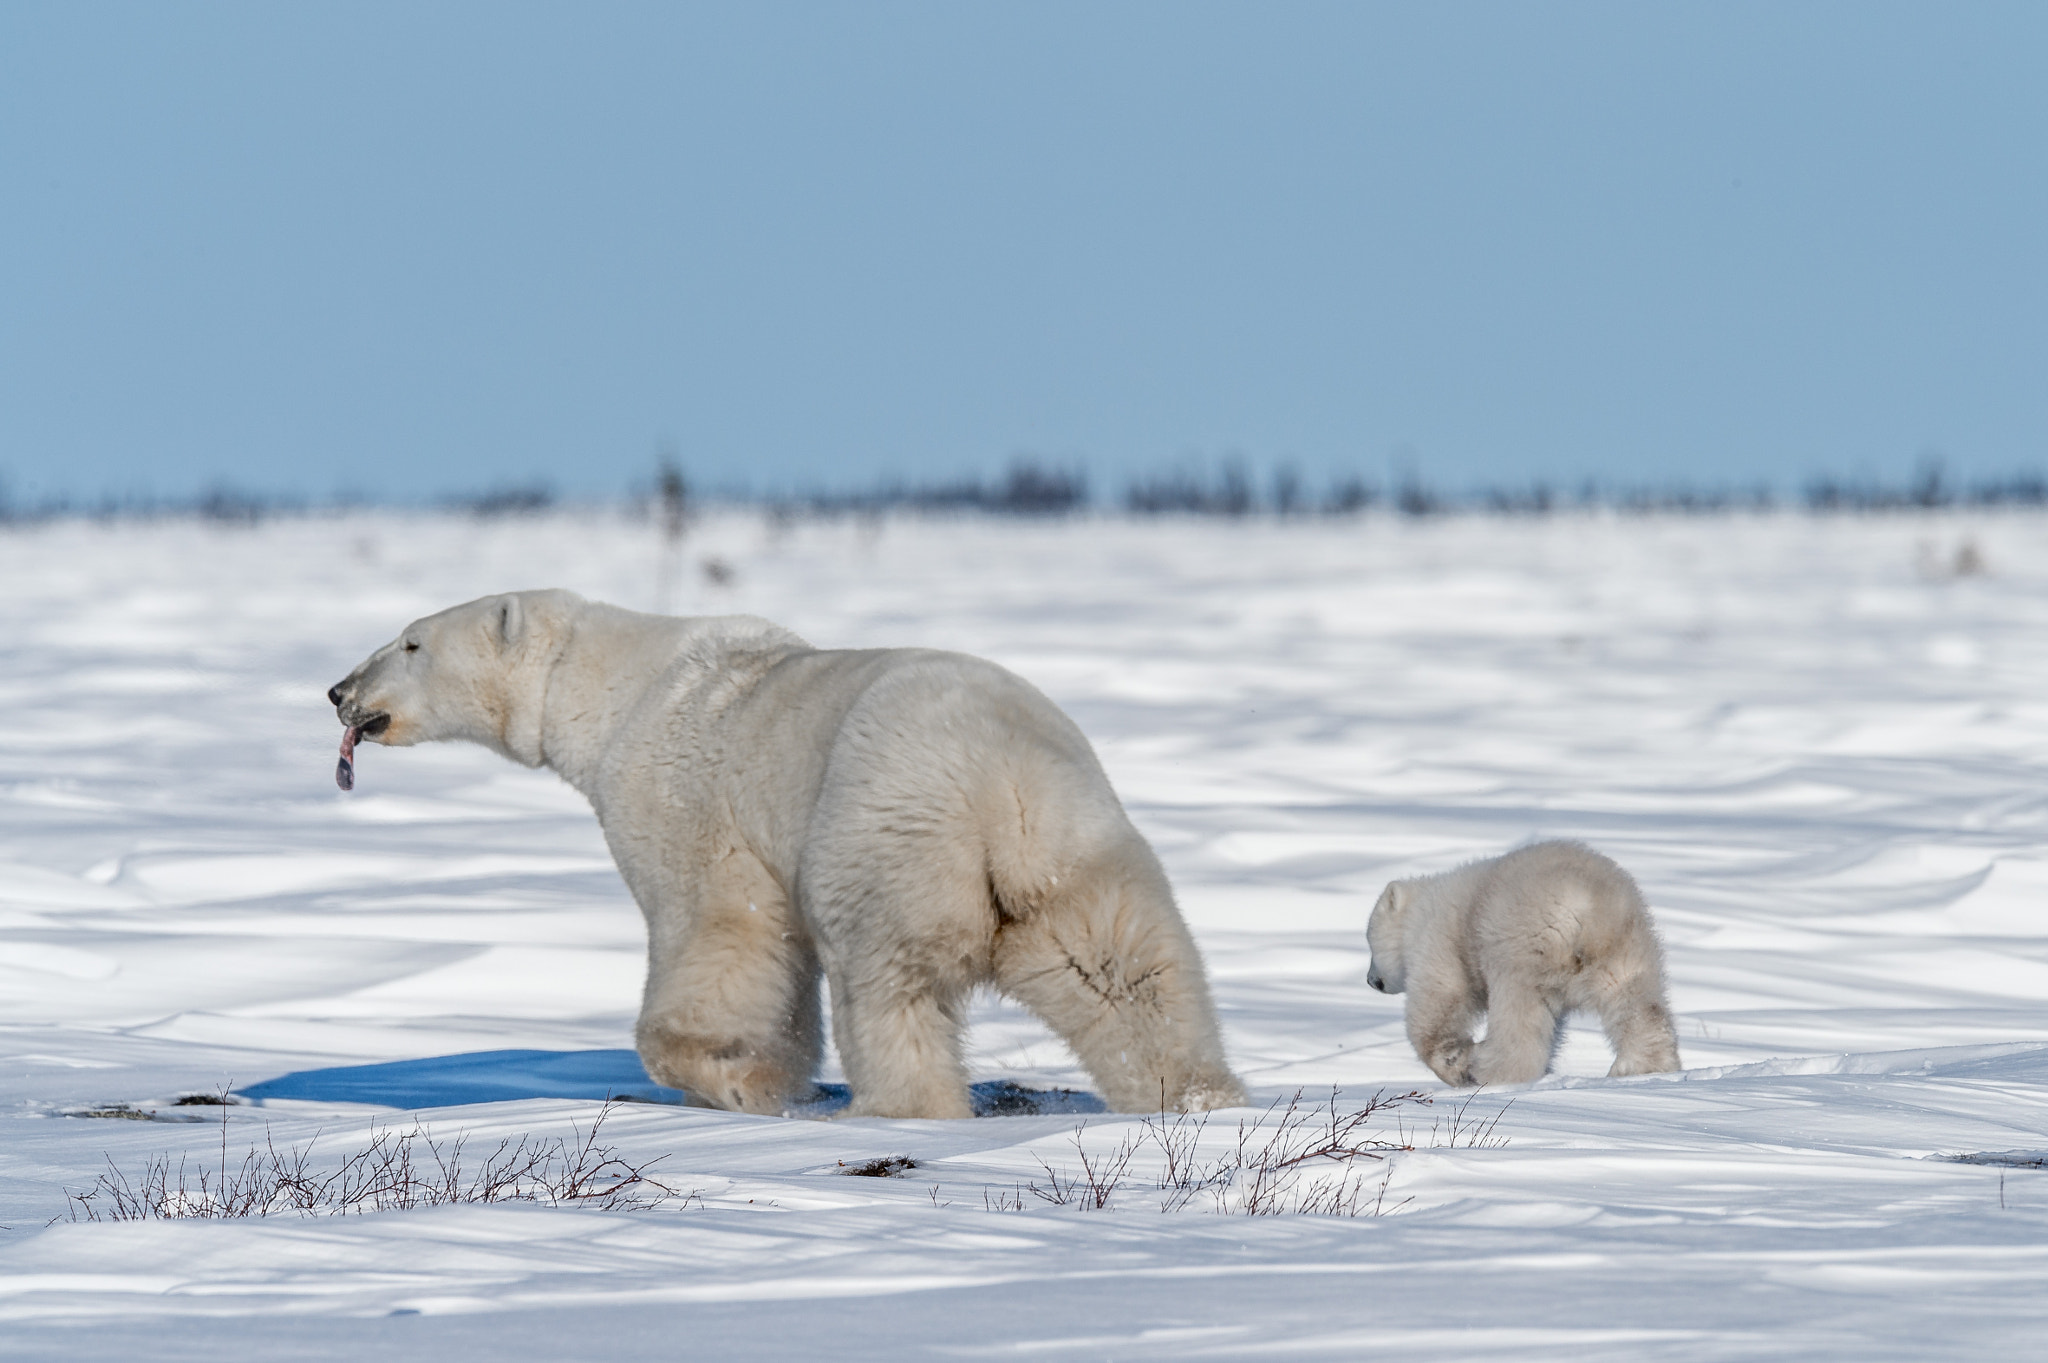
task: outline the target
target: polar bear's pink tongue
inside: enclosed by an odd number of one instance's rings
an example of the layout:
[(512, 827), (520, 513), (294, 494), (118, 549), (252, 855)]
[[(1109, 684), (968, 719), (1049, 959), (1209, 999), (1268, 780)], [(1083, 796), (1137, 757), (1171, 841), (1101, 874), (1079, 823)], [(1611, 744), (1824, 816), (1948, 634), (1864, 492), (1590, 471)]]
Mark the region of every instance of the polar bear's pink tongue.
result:
[(336, 783), (342, 791), (350, 791), (353, 787), (354, 775), (352, 758), (354, 749), (362, 731), (360, 726), (351, 726), (346, 729), (341, 742), (339, 758), (335, 773)]

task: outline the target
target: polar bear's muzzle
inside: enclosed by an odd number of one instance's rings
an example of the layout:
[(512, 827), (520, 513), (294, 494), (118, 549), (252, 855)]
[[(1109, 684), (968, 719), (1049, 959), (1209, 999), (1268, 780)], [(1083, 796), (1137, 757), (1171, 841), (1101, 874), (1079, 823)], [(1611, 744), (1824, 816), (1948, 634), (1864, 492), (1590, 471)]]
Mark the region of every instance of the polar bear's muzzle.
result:
[(338, 718), (343, 725), (359, 731), (360, 736), (375, 739), (390, 727), (391, 715), (387, 712), (365, 710), (344, 692), (345, 682), (330, 688), (326, 696), (336, 709)]
[(344, 706), (339, 711), (339, 718), (344, 725), (356, 731), (358, 737), (375, 740), (385, 733), (392, 723), (391, 716), (384, 712), (368, 712), (354, 706)]

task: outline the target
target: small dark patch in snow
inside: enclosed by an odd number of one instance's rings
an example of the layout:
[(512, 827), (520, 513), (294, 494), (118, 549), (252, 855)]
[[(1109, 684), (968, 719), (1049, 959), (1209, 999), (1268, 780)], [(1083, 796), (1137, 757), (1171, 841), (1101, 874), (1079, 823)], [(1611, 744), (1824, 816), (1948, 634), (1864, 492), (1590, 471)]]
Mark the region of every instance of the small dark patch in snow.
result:
[(91, 1108), (70, 1110), (60, 1115), (79, 1118), (148, 1121), (160, 1120), (155, 1112), (135, 1108), (126, 1104), (107, 1104)]
[(972, 1084), (971, 1093), (975, 1115), (981, 1117), (1029, 1116), (1103, 1113), (1107, 1107), (1095, 1094), (1064, 1088), (1040, 1090), (1030, 1089), (1010, 1080), (998, 1080)]
[(1952, 1162), (2007, 1168), (2039, 1168), (2048, 1169), (2048, 1151), (2009, 1150), (2004, 1151), (1964, 1153), (1942, 1157)]
[(885, 1156), (852, 1163), (838, 1162), (838, 1172), (844, 1175), (866, 1177), (894, 1177), (917, 1167), (917, 1162), (906, 1156)]
[[(975, 1118), (995, 1117), (1100, 1114), (1109, 1110), (1099, 1097), (1086, 1091), (1063, 1088), (1031, 1089), (1009, 1079), (976, 1082), (970, 1086), (970, 1100)], [(784, 1115), (811, 1118), (829, 1117), (842, 1111), (852, 1102), (849, 1086), (839, 1083), (816, 1083), (810, 1101), (794, 1104)]]
[(165, 1114), (152, 1107), (123, 1102), (109, 1102), (86, 1107), (60, 1110), (54, 1115), (72, 1118), (141, 1121), (176, 1123), (192, 1123), (214, 1121), (212, 1117), (188, 1113)]
[(229, 1106), (236, 1105), (238, 1100), (221, 1093), (191, 1093), (175, 1098), (173, 1106)]

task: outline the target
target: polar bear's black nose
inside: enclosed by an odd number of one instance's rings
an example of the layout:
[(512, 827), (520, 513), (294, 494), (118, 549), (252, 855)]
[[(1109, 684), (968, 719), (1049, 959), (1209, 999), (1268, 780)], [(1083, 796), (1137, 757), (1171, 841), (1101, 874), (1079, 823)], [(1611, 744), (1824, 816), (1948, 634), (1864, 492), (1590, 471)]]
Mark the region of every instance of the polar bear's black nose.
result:
[(327, 696), (331, 704), (339, 707), (342, 703), (342, 697), (339, 685), (337, 685), (328, 689)]
[(1368, 974), (1368, 984), (1375, 990), (1379, 992), (1385, 992), (1384, 980), (1376, 974)]

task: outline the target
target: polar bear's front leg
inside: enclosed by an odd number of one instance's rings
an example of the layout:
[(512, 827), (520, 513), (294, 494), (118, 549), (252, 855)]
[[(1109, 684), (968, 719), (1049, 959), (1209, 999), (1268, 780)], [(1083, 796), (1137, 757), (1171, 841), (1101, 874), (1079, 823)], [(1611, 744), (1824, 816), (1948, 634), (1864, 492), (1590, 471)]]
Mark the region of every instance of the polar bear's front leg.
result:
[(648, 1073), (659, 1083), (685, 1091), (695, 1103), (737, 1111), (777, 1115), (809, 1091), (821, 1047), (817, 960), (810, 940), (797, 923), (777, 882), (751, 854), (735, 849), (678, 886), (679, 902), (646, 908), (650, 929), (650, 969), (635, 1044)]
[(1457, 987), (1432, 987), (1431, 981), (1410, 978), (1405, 1018), (1408, 1034), (1417, 1053), (1444, 1084), (1467, 1087), (1477, 1082), (1470, 1071), (1474, 1047), (1472, 1029), (1478, 1013), (1468, 993)]

